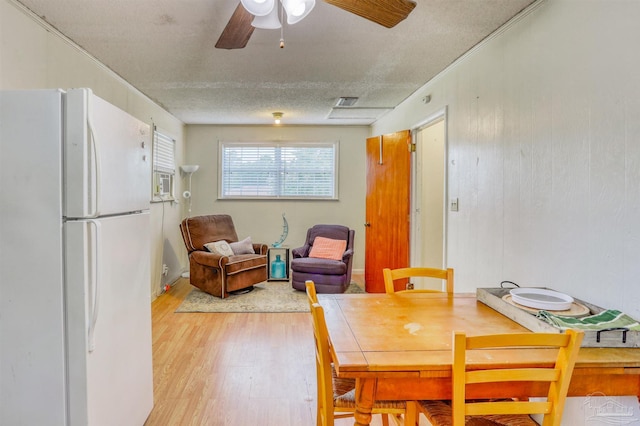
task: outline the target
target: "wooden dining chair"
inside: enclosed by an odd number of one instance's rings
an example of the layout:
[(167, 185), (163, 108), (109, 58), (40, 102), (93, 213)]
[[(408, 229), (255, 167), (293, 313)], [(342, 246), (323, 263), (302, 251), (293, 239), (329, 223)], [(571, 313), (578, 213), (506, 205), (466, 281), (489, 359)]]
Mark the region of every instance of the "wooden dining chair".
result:
[(385, 286), (385, 290), (387, 294), (406, 292), (442, 292), (442, 289), (422, 289), (402, 290), (396, 291), (394, 287), (394, 281), (404, 279), (415, 277), (433, 278), (445, 280), (446, 284), (446, 293), (453, 293), (454, 281), (454, 270), (451, 268), (443, 269), (420, 267), (407, 267), (409, 268), (391, 269), (387, 268), (383, 269), (383, 274)]
[[(453, 332), (453, 361), (452, 396), (451, 405), (441, 401), (419, 401), (418, 410), (424, 414), (433, 426), (496, 425), (524, 426), (538, 424), (528, 415), (533, 414), (544, 414), (542, 426), (560, 426), (569, 384), (584, 332), (577, 330), (568, 330), (564, 333), (534, 333), (500, 334), (468, 337), (462, 332)], [(467, 369), (467, 352), (479, 349), (496, 349), (509, 347), (558, 348), (555, 365), (535, 367), (498, 369), (492, 367)], [(465, 400), (466, 385), (488, 383), (505, 388), (510, 382), (534, 382), (545, 383), (548, 388), (547, 401), (535, 401), (512, 399), (490, 400)]]
[[(334, 419), (350, 417), (354, 416), (356, 406), (355, 401), (355, 379), (338, 378), (332, 363), (329, 339), (323, 308), (318, 302), (314, 282), (306, 280), (305, 284), (313, 320), (313, 326), (316, 352), (317, 398), (317, 426), (334, 426)], [(389, 426), (389, 414), (397, 425), (404, 425), (402, 416), (406, 411), (406, 403), (402, 401), (375, 401), (371, 414), (381, 414), (383, 426)], [(415, 404), (411, 407), (415, 409)]]

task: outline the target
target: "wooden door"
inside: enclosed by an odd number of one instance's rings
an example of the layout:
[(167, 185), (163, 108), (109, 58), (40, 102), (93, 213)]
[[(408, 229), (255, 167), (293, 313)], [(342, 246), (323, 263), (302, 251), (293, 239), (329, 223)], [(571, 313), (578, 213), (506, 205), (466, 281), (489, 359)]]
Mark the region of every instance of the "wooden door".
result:
[(367, 139), (367, 181), (365, 235), (365, 287), (367, 292), (385, 292), (382, 269), (387, 267), (392, 268), (409, 267), (410, 224), (411, 135), (409, 130)]

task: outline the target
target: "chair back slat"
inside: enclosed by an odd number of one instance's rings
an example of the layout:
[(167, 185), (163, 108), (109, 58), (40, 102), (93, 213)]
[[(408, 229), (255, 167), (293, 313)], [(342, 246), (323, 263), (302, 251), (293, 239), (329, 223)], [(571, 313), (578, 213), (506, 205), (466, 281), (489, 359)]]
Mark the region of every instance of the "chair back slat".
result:
[(539, 368), (530, 368), (526, 369), (505, 369), (470, 371), (466, 372), (466, 384), (477, 383), (520, 381), (534, 381), (549, 382), (558, 380), (560, 372), (554, 368), (545, 369)]
[(415, 292), (430, 293), (439, 292), (443, 292), (442, 289), (425, 289), (403, 290), (396, 291), (394, 287), (394, 281), (415, 277), (419, 277), (440, 279), (445, 281), (445, 288), (446, 293), (453, 293), (454, 279), (454, 271), (452, 268), (444, 269), (421, 267), (411, 267), (407, 268), (391, 269), (387, 268), (383, 269), (383, 274), (386, 293)]
[(466, 404), (466, 415), (477, 415), (506, 414), (515, 414), (548, 413), (552, 410), (553, 404), (550, 402), (540, 401), (542, 402), (525, 402), (514, 401), (510, 402), (493, 402), (487, 403), (483, 402)]
[(500, 334), (476, 336), (467, 340), (467, 349), (486, 348), (497, 348), (520, 347), (525, 346), (532, 347), (536, 346), (543, 347), (558, 348), (556, 347), (566, 346), (570, 338), (568, 334), (560, 333), (517, 333), (513, 334)]

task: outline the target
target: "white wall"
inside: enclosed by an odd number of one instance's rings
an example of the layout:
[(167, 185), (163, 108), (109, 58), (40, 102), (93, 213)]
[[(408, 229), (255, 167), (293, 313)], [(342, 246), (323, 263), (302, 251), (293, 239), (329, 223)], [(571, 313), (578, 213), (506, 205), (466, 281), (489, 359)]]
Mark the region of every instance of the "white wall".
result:
[[(187, 125), (187, 152), (186, 161), (191, 164), (199, 164), (200, 168), (192, 177), (192, 215), (217, 214), (228, 214), (232, 216), (239, 238), (250, 236), (253, 241), (271, 244), (279, 239), (282, 232), (282, 214), (285, 213), (289, 226), (289, 234), (283, 245), (293, 248), (301, 246), (305, 240), (307, 229), (315, 224), (326, 223), (342, 224), (355, 230), (355, 252), (353, 269), (364, 270), (364, 230), (366, 179), (365, 145), (370, 129), (364, 126), (250, 126), (229, 126)], [(218, 200), (218, 157), (219, 141), (339, 141), (339, 201), (286, 201)]]
[[(183, 123), (153, 102), (129, 84), (34, 15), (9, 0), (0, 0), (0, 89), (30, 89), (88, 87), (92, 89), (96, 95), (114, 104), (137, 118), (150, 124), (154, 123), (177, 139), (177, 159), (181, 162), (183, 155)], [(161, 203), (151, 205), (152, 234), (151, 273), (151, 291), (154, 296), (160, 288), (163, 243), (162, 232), (164, 220), (164, 237), (169, 239), (174, 246), (183, 244), (177, 228), (181, 215), (181, 206), (165, 203), (164, 213)]]
[[(449, 197), (459, 197), (459, 212), (448, 212), (448, 265), (456, 269), (456, 291), (474, 291), (476, 287), (495, 287), (503, 280), (512, 280), (526, 286), (541, 285), (551, 287), (606, 307), (618, 308), (640, 319), (640, 104), (640, 55), (638, 51), (640, 2), (633, 0), (547, 0), (465, 56), (373, 126), (373, 135), (413, 127), (442, 107), (448, 107)], [(420, 99), (430, 93), (432, 101), (425, 106)]]

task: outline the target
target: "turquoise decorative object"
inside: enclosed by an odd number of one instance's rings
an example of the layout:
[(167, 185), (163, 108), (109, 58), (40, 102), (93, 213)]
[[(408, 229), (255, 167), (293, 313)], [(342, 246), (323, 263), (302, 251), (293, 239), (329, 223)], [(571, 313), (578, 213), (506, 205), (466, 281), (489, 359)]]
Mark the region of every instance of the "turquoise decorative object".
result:
[(285, 216), (284, 212), (282, 215), (283, 221), (283, 231), (281, 236), (280, 239), (272, 244), (273, 247), (281, 247), (282, 244), (287, 237), (288, 233), (288, 223), (285, 217)]
[(281, 279), (285, 278), (285, 262), (281, 259), (281, 255), (276, 255), (276, 259), (275, 260), (271, 262), (271, 278), (277, 279)]

